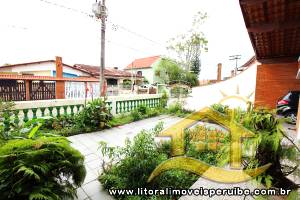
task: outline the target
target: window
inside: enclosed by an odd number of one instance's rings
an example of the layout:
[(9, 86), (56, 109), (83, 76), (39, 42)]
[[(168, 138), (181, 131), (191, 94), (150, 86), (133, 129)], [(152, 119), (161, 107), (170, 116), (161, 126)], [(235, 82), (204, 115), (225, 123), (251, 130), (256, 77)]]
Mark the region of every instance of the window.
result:
[(137, 71), (137, 75), (142, 76), (142, 71)]

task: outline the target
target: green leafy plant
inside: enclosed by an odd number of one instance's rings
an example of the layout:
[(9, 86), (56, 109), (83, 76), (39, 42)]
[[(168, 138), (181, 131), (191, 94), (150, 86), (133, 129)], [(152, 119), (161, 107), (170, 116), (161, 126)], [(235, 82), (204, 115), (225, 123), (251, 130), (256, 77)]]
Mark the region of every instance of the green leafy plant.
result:
[(10, 136), (11, 132), (18, 128), (19, 125), (14, 121), (11, 118), (12, 114), (13, 116), (13, 111), (14, 103), (12, 102), (5, 102), (0, 99), (0, 139), (5, 140)]
[[(287, 135), (286, 135), (282, 126), (282, 120), (277, 118), (274, 112), (264, 109), (254, 109), (251, 107), (246, 111), (242, 111), (238, 109), (233, 110), (226, 107), (219, 106), (214, 105), (215, 109), (233, 117), (235, 121), (254, 133), (254, 137), (246, 139), (244, 142), (244, 147), (243, 152), (251, 152), (250, 155), (244, 155), (244, 160), (243, 164), (245, 169), (250, 169), (265, 165), (272, 162), (272, 164), (265, 173), (256, 178), (257, 182), (263, 184), (268, 187), (280, 187), (286, 189), (294, 189), (299, 186), (286, 178), (286, 176), (297, 171), (297, 169), (300, 163), (299, 156), (299, 149)], [(224, 160), (229, 160), (230, 153), (229, 148), (225, 147), (219, 153), (220, 162), (225, 163)], [(290, 143), (288, 146), (282, 143), (283, 137)], [(285, 166), (284, 159), (289, 160), (289, 166)]]
[(167, 92), (164, 90), (161, 97), (161, 102), (160, 107), (162, 108), (166, 108), (168, 103), (168, 99), (169, 99)]
[(12, 199), (16, 200), (20, 199), (50, 199), (57, 200), (65, 198), (71, 198), (76, 197), (76, 188), (82, 184), (84, 180), (86, 172), (83, 164), (84, 160), (83, 156), (76, 150), (71, 147), (66, 139), (61, 137), (46, 138), (39, 138), (34, 140), (30, 139), (16, 140), (10, 140), (0, 148), (0, 185), (1, 199)]
[(89, 132), (97, 130), (102, 129), (108, 126), (109, 121), (112, 117), (109, 111), (106, 106), (105, 101), (101, 99), (97, 99), (95, 100), (90, 102), (85, 106), (83, 110), (82, 110), (76, 115), (75, 122), (77, 127), (87, 132)]
[(168, 107), (166, 112), (169, 114), (176, 115), (180, 117), (184, 117), (192, 112), (192, 111), (185, 109), (182, 103), (178, 101), (176, 102), (175, 102)]
[(143, 117), (143, 115), (136, 109), (137, 110), (133, 110), (130, 114), (133, 120), (133, 121), (137, 121), (142, 119)]
[[(127, 140), (125, 146), (126, 147), (111, 147), (102, 141), (100, 148), (103, 157), (105, 158), (102, 164), (103, 169), (103, 173), (99, 176), (99, 180), (106, 189), (116, 189), (133, 188), (131, 189), (142, 187), (154, 189), (175, 188), (189, 188), (199, 177), (189, 172), (182, 170), (171, 170), (163, 173), (152, 182), (148, 184), (147, 180), (154, 169), (162, 162), (171, 157), (171, 142), (155, 142), (154, 137), (158, 135), (163, 129), (163, 123), (159, 123), (152, 129), (148, 131), (143, 130), (131, 141)], [(189, 150), (187, 155), (192, 156), (196, 156), (196, 158), (201, 158), (208, 163), (215, 162), (212, 152), (204, 151)], [(141, 196), (137, 197), (123, 196), (115, 196), (115, 198), (128, 200), (133, 199), (141, 200), (142, 199), (160, 199), (158, 200), (166, 199), (170, 200), (176, 198), (169, 196)], [(185, 144), (189, 147), (186, 149), (191, 149), (189, 142)]]

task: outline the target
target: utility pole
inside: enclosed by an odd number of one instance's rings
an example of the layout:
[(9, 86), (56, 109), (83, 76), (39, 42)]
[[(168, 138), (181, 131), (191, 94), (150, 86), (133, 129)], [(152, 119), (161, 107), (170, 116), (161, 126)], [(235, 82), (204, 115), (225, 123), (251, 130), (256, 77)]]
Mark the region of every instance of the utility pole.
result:
[(105, 37), (106, 23), (107, 15), (105, 3), (105, 0), (99, 1), (96, 0), (96, 3), (93, 4), (93, 9), (92, 9), (96, 17), (101, 20), (101, 49), (100, 68), (99, 75), (100, 91), (100, 95), (101, 97), (106, 95), (105, 92), (104, 86), (105, 80), (104, 74), (105, 64)]
[(235, 60), (236, 61), (235, 72), (235, 76), (237, 73), (237, 68), (238, 60), (241, 59), (241, 55), (231, 55), (233, 56), (229, 56), (229, 60)]

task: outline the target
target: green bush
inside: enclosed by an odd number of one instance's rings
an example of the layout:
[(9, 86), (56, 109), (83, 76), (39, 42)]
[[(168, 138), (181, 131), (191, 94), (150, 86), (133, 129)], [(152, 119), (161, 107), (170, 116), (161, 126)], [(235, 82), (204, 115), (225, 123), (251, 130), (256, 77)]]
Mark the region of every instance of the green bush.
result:
[(13, 131), (18, 128), (18, 124), (15, 123), (15, 122), (9, 117), (13, 115), (13, 111), (14, 103), (12, 102), (5, 102), (0, 99), (0, 140), (4, 140), (8, 138), (12, 131)]
[[(243, 158), (243, 167), (246, 169), (251, 169), (271, 163), (273, 164), (262, 174), (256, 177), (256, 182), (263, 184), (267, 187), (275, 186), (280, 188), (289, 189), (295, 189), (299, 187), (298, 185), (294, 183), (285, 176), (292, 174), (299, 177), (300, 175), (296, 169), (300, 164), (299, 156), (300, 154), (300, 149), (286, 134), (282, 126), (282, 120), (277, 118), (275, 113), (269, 110), (263, 109), (254, 109), (250, 106), (247, 111), (242, 111), (238, 109), (233, 110), (220, 105), (214, 105), (214, 108), (232, 117), (235, 121), (254, 133), (253, 137), (245, 139), (243, 143), (243, 152), (251, 152), (251, 155), (248, 155)], [(227, 147), (222, 149), (217, 157), (221, 166), (230, 160), (230, 148)], [(281, 143), (284, 137), (287, 141), (288, 145)], [(281, 164), (283, 159), (288, 165)]]
[(133, 121), (137, 121), (142, 119), (148, 117), (147, 115), (149, 111), (149, 110), (146, 105), (142, 105), (144, 104), (140, 105), (135, 109), (136, 110), (131, 111), (130, 115), (132, 116), (133, 120)]
[(83, 130), (87, 132), (95, 131), (107, 127), (109, 121), (112, 117), (108, 109), (107, 109), (105, 101), (104, 101), (100, 99), (96, 99), (96, 100), (90, 102), (85, 106), (83, 110), (82, 110), (76, 115), (75, 120), (76, 127)]
[(59, 199), (76, 197), (76, 188), (82, 184), (84, 180), (86, 172), (83, 164), (84, 160), (83, 156), (76, 150), (72, 148), (67, 140), (61, 137), (57, 137), (53, 138), (41, 138), (34, 140), (29, 139), (17, 140), (10, 140), (5, 145), (0, 148), (0, 187), (1, 199), (12, 199), (16, 200), (31, 199)]
[[(136, 136), (132, 141), (127, 140), (125, 147), (108, 147), (106, 143), (101, 143), (101, 148), (102, 156), (108, 158), (102, 165), (103, 167), (103, 173), (99, 176), (99, 180), (103, 185), (105, 189), (122, 189), (129, 188), (133, 189), (142, 187), (154, 189), (175, 188), (188, 188), (200, 177), (189, 172), (181, 170), (171, 170), (165, 172), (156, 178), (153, 182), (149, 183), (147, 181), (150, 175), (157, 166), (171, 157), (171, 143), (169, 142), (158, 143), (154, 141), (154, 137), (158, 135), (163, 129), (163, 124), (159, 123), (156, 127), (149, 131), (143, 131)], [(162, 196), (156, 197), (155, 196), (149, 197), (142, 196), (138, 197), (121, 196), (117, 196), (114, 198), (127, 200), (134, 199), (138, 200), (145, 199), (166, 199), (170, 200), (175, 198)], [(212, 153), (198, 152), (198, 154), (194, 153), (198, 158), (201, 157), (205, 161), (212, 160)]]
[(150, 117), (154, 117), (160, 115), (162, 112), (162, 110), (158, 108), (156, 109), (149, 109), (147, 112), (147, 116)]
[(160, 106), (163, 108), (166, 108), (167, 106), (168, 100), (169, 98), (166, 91), (164, 90), (161, 98), (161, 102)]
[(147, 106), (143, 104), (141, 106), (140, 104), (137, 108), (137, 111), (143, 115), (146, 115), (148, 110)]
[(183, 107), (183, 104), (179, 102), (176, 102), (170, 105), (169, 106), (167, 109), (167, 113), (169, 114), (176, 115), (180, 117), (185, 117), (186, 115), (191, 113), (191, 111), (187, 110)]
[(51, 130), (51, 129), (58, 130), (63, 129), (61, 128), (66, 128), (73, 127), (75, 125), (76, 115), (63, 115), (56, 117), (46, 120), (43, 126), (43, 128)]
[(130, 114), (133, 120), (133, 121), (137, 121), (142, 119), (143, 117), (143, 115), (136, 109), (134, 110), (130, 113)]
[[(143, 131), (136, 136), (132, 142), (127, 140), (124, 148), (115, 149), (113, 157), (124, 157), (118, 164), (113, 166), (108, 172), (101, 175), (99, 179), (106, 189), (115, 188), (128, 188), (149, 187), (147, 180), (150, 175), (155, 168), (158, 164), (167, 159), (167, 154), (161, 153), (157, 151), (158, 147), (154, 140), (153, 133)], [(102, 152), (106, 150), (102, 146), (101, 148)]]

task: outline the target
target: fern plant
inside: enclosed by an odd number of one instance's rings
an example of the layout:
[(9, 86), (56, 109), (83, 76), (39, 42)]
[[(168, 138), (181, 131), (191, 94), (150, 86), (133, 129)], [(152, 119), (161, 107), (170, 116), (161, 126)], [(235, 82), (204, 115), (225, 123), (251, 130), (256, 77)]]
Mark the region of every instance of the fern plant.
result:
[[(255, 168), (270, 163), (273, 165), (263, 174), (257, 177), (256, 178), (257, 182), (263, 184), (268, 187), (275, 187), (287, 189), (296, 189), (300, 186), (285, 177), (288, 175), (295, 172), (296, 172), (300, 163), (299, 156), (299, 149), (285, 133), (283, 127), (283, 121), (277, 118), (274, 112), (264, 109), (254, 109), (250, 106), (247, 111), (242, 111), (237, 109), (233, 110), (221, 105), (216, 105), (212, 107), (228, 115), (234, 113), (233, 117), (235, 121), (251, 131), (255, 134), (253, 138), (244, 140), (243, 152), (250, 152), (250, 155), (244, 155), (244, 159), (243, 162), (244, 168)], [(225, 146), (219, 153), (218, 157), (220, 166), (228, 164), (230, 153), (230, 149)], [(285, 137), (290, 144), (285, 144), (282, 142)], [(283, 165), (288, 161), (289, 162), (288, 166)]]
[(57, 200), (67, 198), (72, 198), (76, 197), (76, 188), (80, 186), (83, 183), (86, 173), (84, 165), (84, 158), (79, 152), (71, 147), (66, 139), (62, 137), (44, 137), (33, 140), (31, 139), (14, 140), (10, 140), (0, 148), (0, 191), (1, 195), (0, 199), (10, 199), (19, 200), (28, 199), (32, 200), (36, 199), (43, 200)]

